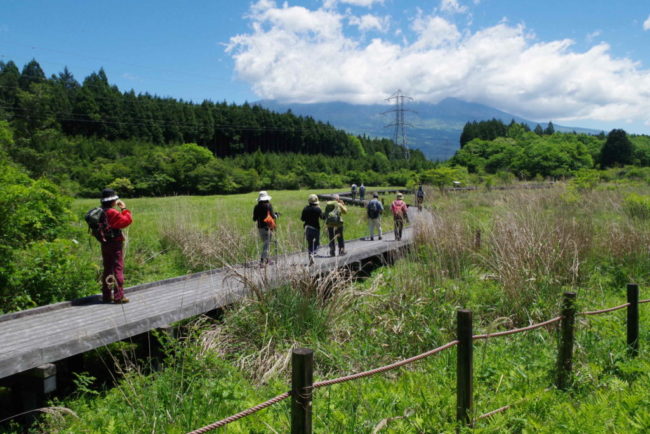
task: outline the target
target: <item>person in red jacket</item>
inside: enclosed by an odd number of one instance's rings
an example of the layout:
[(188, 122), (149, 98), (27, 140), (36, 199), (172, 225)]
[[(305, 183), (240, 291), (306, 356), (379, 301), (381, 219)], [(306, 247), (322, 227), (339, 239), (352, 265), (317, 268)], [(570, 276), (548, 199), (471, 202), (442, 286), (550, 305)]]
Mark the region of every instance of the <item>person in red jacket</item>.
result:
[[(123, 273), (124, 267), (124, 244), (125, 238), (122, 232), (123, 229), (129, 226), (132, 222), (131, 212), (127, 209), (125, 204), (118, 196), (114, 190), (107, 188), (102, 191), (101, 206), (104, 211), (106, 218), (106, 222), (108, 227), (105, 234), (106, 241), (101, 243), (102, 254), (104, 271), (102, 277), (102, 302), (127, 303), (130, 301), (124, 296), (123, 286), (124, 282), (124, 277)], [(113, 293), (111, 298), (111, 287)], [(115, 207), (120, 208), (119, 212)]]
[(400, 241), (402, 237), (402, 233), (405, 219), (408, 223), (408, 208), (406, 204), (403, 200), (403, 194), (398, 192), (396, 200), (392, 202), (391, 206), (391, 210), (394, 218), (394, 226), (395, 240)]

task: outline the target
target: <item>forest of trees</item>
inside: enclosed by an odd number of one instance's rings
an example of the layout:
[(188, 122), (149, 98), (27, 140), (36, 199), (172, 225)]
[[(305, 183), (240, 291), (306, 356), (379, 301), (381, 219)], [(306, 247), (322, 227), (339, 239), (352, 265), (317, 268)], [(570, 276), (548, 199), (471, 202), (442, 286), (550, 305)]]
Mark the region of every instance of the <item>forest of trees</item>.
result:
[(550, 121), (545, 129), (538, 125), (532, 132), (526, 124), (517, 123), (513, 121), (507, 125), (499, 120), (493, 119), (488, 121), (470, 122), (466, 124), (461, 136), (461, 147), (450, 161), (450, 164), (466, 167), (470, 173), (479, 173), (494, 174), (500, 172), (509, 172), (523, 179), (529, 179), (537, 176), (546, 177), (569, 176), (581, 169), (604, 168), (631, 165), (645, 167), (650, 166), (650, 136), (628, 136), (624, 130), (618, 129), (612, 130), (607, 136), (603, 133), (596, 135), (557, 132)]
[(350, 135), (325, 123), (287, 113), (275, 113), (255, 105), (219, 103), (206, 100), (199, 104), (129, 91), (124, 93), (110, 83), (103, 69), (91, 74), (79, 83), (67, 68), (48, 78), (36, 60), (32, 60), (20, 70), (12, 61), (0, 63), (0, 123), (0, 128), (6, 130), (5, 150), (12, 161), (23, 166), (33, 178), (47, 177), (64, 186), (67, 192), (74, 195), (94, 196), (106, 185), (118, 186), (135, 195), (226, 193), (248, 191), (261, 188), (338, 187), (350, 182), (385, 183), (396, 177), (401, 180), (419, 170), (434, 167), (419, 150), (407, 152), (389, 140)]

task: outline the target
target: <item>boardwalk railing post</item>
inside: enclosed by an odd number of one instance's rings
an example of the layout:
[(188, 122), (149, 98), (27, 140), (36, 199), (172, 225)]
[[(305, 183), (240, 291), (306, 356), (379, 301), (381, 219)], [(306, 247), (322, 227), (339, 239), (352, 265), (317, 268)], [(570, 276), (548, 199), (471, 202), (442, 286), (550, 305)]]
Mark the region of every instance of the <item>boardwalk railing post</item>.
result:
[(457, 310), (457, 338), (458, 342), (457, 353), (457, 420), (463, 425), (472, 425), (471, 418), (473, 403), (473, 349), (472, 312), (469, 310)]
[(639, 289), (637, 284), (627, 284), (627, 301), (629, 305), (627, 309), (627, 348), (628, 354), (632, 357), (638, 356), (639, 350), (639, 308), (638, 304), (639, 300)]
[(562, 310), (561, 315), (562, 317), (560, 329), (560, 338), (558, 355), (556, 387), (561, 390), (566, 390), (570, 379), (572, 368), (572, 360), (574, 341), (575, 309), (575, 302), (576, 294), (571, 292), (564, 293)]
[(313, 350), (304, 348), (293, 349), (292, 356), (292, 376), (291, 399), (291, 434), (297, 434), (312, 433), (312, 395), (313, 373)]

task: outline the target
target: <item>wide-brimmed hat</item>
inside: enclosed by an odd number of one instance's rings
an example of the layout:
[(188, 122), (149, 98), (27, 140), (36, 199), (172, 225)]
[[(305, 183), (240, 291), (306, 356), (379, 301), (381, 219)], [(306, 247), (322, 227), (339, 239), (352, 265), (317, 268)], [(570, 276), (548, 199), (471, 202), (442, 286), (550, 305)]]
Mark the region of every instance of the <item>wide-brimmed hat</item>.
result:
[(116, 193), (115, 190), (109, 188), (105, 188), (102, 192), (102, 196), (100, 200), (102, 203), (111, 202), (119, 199), (119, 197)]
[(373, 195), (374, 198), (378, 198), (379, 196), (380, 195), (376, 192), (374, 192)]
[(402, 199), (403, 198), (403, 194), (401, 193), (397, 193), (397, 197), (398, 199)]
[(315, 194), (310, 194), (308, 198), (308, 203), (313, 204), (319, 204), (319, 200), (317, 195)]
[(271, 199), (271, 198), (266, 191), (260, 191), (258, 195), (258, 199), (257, 200), (258, 202), (263, 201), (270, 201)]

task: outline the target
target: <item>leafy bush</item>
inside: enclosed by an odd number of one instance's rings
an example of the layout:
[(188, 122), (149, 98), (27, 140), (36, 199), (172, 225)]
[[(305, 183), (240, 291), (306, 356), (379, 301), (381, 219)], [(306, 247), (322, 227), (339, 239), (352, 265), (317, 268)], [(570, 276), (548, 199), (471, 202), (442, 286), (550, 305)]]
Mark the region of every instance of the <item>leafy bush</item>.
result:
[(635, 193), (631, 193), (626, 197), (624, 201), (623, 208), (626, 214), (630, 217), (635, 219), (646, 220), (650, 219), (650, 197), (648, 196), (640, 195)]
[(14, 271), (10, 278), (10, 286), (12, 290), (12, 296), (3, 305), (10, 310), (18, 310), (78, 298), (87, 294), (88, 288), (95, 286), (95, 278), (99, 270), (95, 264), (77, 254), (77, 243), (69, 240), (58, 239), (53, 241), (39, 241), (32, 243), (26, 248), (18, 251), (14, 260)]

